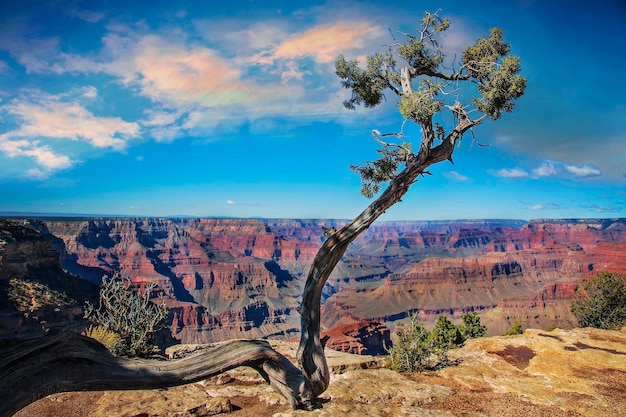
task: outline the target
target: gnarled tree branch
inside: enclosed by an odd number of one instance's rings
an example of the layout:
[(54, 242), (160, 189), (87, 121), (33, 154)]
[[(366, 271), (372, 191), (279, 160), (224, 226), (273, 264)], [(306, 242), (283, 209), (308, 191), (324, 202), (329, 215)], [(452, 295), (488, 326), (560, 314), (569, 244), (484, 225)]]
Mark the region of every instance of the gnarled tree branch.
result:
[(92, 339), (69, 331), (63, 331), (37, 338), (4, 340), (0, 344), (0, 390), (3, 400), (0, 404), (0, 416), (9, 416), (31, 402), (50, 394), (71, 391), (120, 390), (151, 389), (176, 386), (202, 380), (240, 366), (252, 366), (277, 391), (285, 397), (293, 408), (310, 408), (312, 403), (311, 390), (301, 371), (282, 355), (274, 350), (265, 340), (238, 340), (222, 343), (182, 358), (173, 360), (141, 359), (127, 359), (114, 356), (100, 344)]

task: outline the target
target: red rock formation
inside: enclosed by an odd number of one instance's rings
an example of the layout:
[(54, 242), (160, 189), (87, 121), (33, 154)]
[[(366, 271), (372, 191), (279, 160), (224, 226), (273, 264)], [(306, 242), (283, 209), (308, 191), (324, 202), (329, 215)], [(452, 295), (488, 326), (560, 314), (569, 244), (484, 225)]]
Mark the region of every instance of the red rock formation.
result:
[[(362, 321), (402, 319), (410, 312), (419, 311), (425, 320), (433, 320), (442, 313), (457, 318), (466, 311), (489, 313), (496, 328), (502, 327), (526, 311), (539, 311), (543, 323), (566, 315), (565, 308), (568, 295), (559, 289), (553, 301), (540, 303), (543, 292), (570, 284), (574, 285), (602, 270), (626, 271), (626, 222), (622, 219), (587, 220), (537, 220), (526, 223), (513, 221), (398, 222), (376, 223), (353, 243), (324, 288), (323, 324), (328, 328)], [(137, 288), (153, 280), (168, 299), (172, 331), (186, 342), (208, 342), (232, 337), (291, 336), (299, 327), (299, 317), (296, 313), (303, 278), (323, 238), (323, 227), (339, 227), (346, 222), (325, 220), (162, 219), (71, 219), (40, 222), (38, 227), (62, 253), (63, 267), (95, 282), (104, 274), (118, 273), (131, 279)]]
[(386, 354), (385, 346), (391, 347), (390, 331), (388, 327), (382, 323), (377, 321), (361, 321), (342, 325), (338, 325), (329, 331), (322, 332), (321, 337), (327, 338), (326, 347), (342, 352), (366, 355), (375, 355)]

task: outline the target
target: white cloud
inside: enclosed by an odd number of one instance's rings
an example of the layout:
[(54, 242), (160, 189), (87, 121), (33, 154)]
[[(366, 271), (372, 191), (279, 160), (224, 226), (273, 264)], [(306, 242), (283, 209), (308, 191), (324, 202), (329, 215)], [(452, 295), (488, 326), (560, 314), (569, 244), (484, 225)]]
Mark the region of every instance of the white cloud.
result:
[(513, 178), (511, 179), (519, 178), (523, 178), (528, 177), (529, 174), (525, 171), (521, 169), (517, 168), (512, 168), (514, 169), (502, 169), (495, 171), (491, 171), (492, 174), (498, 177), (505, 178)]
[(234, 205), (238, 204), (234, 201), (229, 199), (230, 200), (226, 200), (226, 204), (229, 205)]
[(544, 206), (540, 204), (536, 204), (531, 206), (528, 208), (531, 210), (543, 210), (544, 208)]
[(5, 111), (11, 114), (19, 121), (20, 127), (0, 135), (0, 139), (7, 140), (12, 139), (35, 140), (46, 138), (67, 139), (77, 141), (85, 141), (98, 148), (109, 148), (120, 150), (126, 148), (128, 140), (139, 137), (139, 127), (136, 123), (123, 121), (120, 117), (97, 117), (76, 101), (63, 101), (65, 97), (41, 95), (43, 96), (18, 99), (5, 107)]
[(285, 40), (272, 50), (259, 54), (255, 60), (259, 63), (269, 64), (280, 59), (294, 59), (309, 56), (322, 63), (332, 63), (338, 55), (348, 50), (361, 47), (365, 44), (368, 35), (378, 34), (381, 28), (366, 21), (342, 21), (329, 24), (316, 26), (306, 31), (294, 35)]
[(564, 166), (567, 171), (578, 177), (586, 178), (590, 177), (594, 177), (602, 175), (602, 173), (600, 169), (596, 167), (587, 164), (577, 165), (573, 165), (565, 164)]
[(449, 179), (449, 180), (462, 182), (466, 182), (470, 179), (466, 176), (458, 173), (459, 172), (453, 171), (449, 171), (451, 172), (447, 172), (443, 173), (443, 176)]
[(82, 96), (86, 98), (96, 98), (98, 95), (98, 91), (96, 87), (92, 86), (86, 86), (82, 88)]
[(541, 166), (532, 170), (533, 177), (540, 177), (557, 175), (557, 163), (554, 161), (544, 161)]

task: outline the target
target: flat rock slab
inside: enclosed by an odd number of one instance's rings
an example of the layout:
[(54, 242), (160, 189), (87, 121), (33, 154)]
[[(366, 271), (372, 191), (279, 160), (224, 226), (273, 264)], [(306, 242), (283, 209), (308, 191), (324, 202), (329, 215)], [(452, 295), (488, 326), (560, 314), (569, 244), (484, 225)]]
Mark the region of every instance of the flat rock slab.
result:
[[(594, 329), (557, 330), (553, 331), (529, 330), (518, 336), (482, 338), (468, 341), (465, 346), (450, 353), (450, 358), (457, 361), (457, 365), (434, 371), (402, 375), (381, 367), (381, 358), (353, 355), (327, 350), (329, 366), (332, 371), (330, 387), (322, 396), (325, 401), (323, 408), (311, 412), (293, 411), (281, 397), (270, 388), (253, 369), (241, 367), (202, 382), (164, 390), (56, 394), (36, 402), (18, 413), (15, 417), (41, 417), (53, 414), (68, 417), (194, 417), (210, 415), (233, 417), (313, 417), (372, 416), (388, 417), (405, 416), (428, 417), (505, 417), (522, 416), (545, 417), (605, 417), (626, 416), (626, 328), (621, 331), (605, 331)], [(294, 359), (298, 343), (272, 342), (273, 346), (290, 359)]]

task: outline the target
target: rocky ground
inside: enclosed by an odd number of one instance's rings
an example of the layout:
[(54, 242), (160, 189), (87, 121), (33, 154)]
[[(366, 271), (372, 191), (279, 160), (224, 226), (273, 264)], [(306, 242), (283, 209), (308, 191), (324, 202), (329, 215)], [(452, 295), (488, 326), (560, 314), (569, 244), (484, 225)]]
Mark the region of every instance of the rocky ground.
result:
[[(230, 417), (371, 416), (483, 417), (532, 416), (606, 416), (611, 417), (626, 416), (626, 327), (620, 331), (605, 331), (585, 329), (545, 331), (528, 329), (522, 336), (494, 337), (473, 340), (450, 354), (456, 365), (435, 371), (404, 375), (380, 367), (381, 361), (375, 358), (328, 351), (329, 364), (333, 372), (331, 384), (324, 397), (327, 401), (322, 409), (311, 412), (292, 411), (280, 397), (270, 389), (254, 371), (241, 368), (200, 383), (164, 390), (113, 392), (70, 393), (53, 395), (38, 401), (17, 413), (16, 417), (64, 416), (69, 417), (135, 417), (172, 416), (183, 417), (221, 415)], [(296, 345), (282, 342), (275, 347), (291, 358), (295, 353)]]

